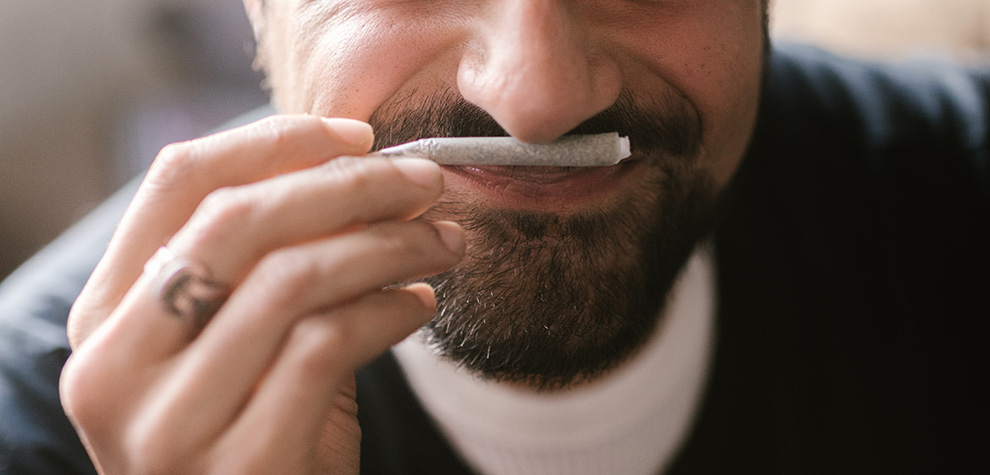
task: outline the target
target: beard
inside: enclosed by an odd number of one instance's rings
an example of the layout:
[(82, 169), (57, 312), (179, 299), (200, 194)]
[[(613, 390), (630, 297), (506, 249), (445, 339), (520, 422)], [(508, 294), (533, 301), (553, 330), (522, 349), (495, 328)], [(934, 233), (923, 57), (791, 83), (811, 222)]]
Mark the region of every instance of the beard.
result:
[[(437, 354), (487, 379), (526, 384), (541, 390), (553, 390), (598, 377), (628, 359), (646, 341), (659, 324), (668, 292), (697, 242), (712, 231), (717, 198), (713, 177), (703, 166), (701, 157), (702, 129), (699, 114), (684, 97), (669, 94), (644, 104), (624, 90), (616, 104), (573, 129), (572, 134), (615, 132), (629, 137), (635, 154), (643, 157), (634, 183), (614, 202), (570, 214), (495, 208), (473, 196), (447, 196), (424, 215), (425, 220), (446, 219), (459, 222), (467, 231), (467, 255), (457, 266), (441, 274), (424, 279), (435, 288), (438, 303), (435, 318), (421, 330)], [(426, 137), (507, 135), (489, 114), (446, 91), (421, 100), (395, 100), (377, 111), (369, 121), (376, 130), (376, 149)], [(524, 167), (506, 167), (506, 174), (526, 173)]]

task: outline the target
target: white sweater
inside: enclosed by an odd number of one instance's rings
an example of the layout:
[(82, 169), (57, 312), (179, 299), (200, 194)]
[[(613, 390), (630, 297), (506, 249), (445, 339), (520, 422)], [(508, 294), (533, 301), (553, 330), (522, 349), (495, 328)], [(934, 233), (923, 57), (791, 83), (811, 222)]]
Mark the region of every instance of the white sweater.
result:
[(564, 392), (544, 394), (481, 380), (434, 355), (417, 333), (395, 347), (396, 357), (418, 399), (450, 442), (473, 469), (481, 474), (660, 474), (673, 459), (690, 430), (704, 388), (713, 345), (715, 301), (713, 265), (709, 246), (699, 246), (674, 285), (663, 322), (637, 357), (597, 382)]

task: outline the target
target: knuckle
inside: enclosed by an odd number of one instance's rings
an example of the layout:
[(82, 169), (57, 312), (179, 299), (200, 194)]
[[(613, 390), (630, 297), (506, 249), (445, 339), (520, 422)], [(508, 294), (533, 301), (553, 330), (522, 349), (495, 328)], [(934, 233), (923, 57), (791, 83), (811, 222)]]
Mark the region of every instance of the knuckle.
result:
[(201, 239), (207, 239), (215, 236), (232, 228), (242, 228), (246, 226), (255, 212), (256, 206), (253, 199), (247, 194), (235, 188), (220, 188), (209, 193), (200, 204), (190, 221), (190, 229)]
[(204, 198), (197, 212), (202, 214), (204, 219), (223, 224), (239, 223), (249, 218), (254, 209), (254, 203), (249, 195), (237, 188), (225, 187), (213, 191)]
[(436, 250), (440, 241), (438, 234), (434, 228), (428, 223), (419, 221), (411, 221), (409, 222), (399, 223), (395, 226), (382, 226), (376, 227), (381, 243), (381, 250), (394, 255), (415, 258), (423, 258), (436, 259)]
[(272, 289), (277, 301), (276, 306), (297, 301), (303, 297), (317, 280), (321, 277), (322, 273), (312, 257), (301, 251), (293, 248), (286, 248), (274, 251), (263, 257), (256, 267), (257, 273), (263, 277), (268, 284), (266, 287)]
[(379, 251), (387, 254), (399, 256), (410, 256), (421, 255), (423, 250), (419, 244), (420, 239), (415, 239), (408, 235), (393, 232), (385, 227), (377, 227), (376, 231), (378, 235), (379, 243)]
[(161, 149), (150, 167), (146, 181), (162, 187), (178, 186), (184, 182), (184, 177), (192, 176), (195, 165), (195, 147), (192, 142), (181, 142), (170, 144)]
[(350, 347), (356, 340), (355, 330), (343, 321), (337, 320), (329, 320), (325, 317), (311, 317), (299, 321), (293, 329), (293, 350), (297, 352), (298, 369), (304, 374), (319, 377), (325, 377), (340, 370), (345, 355), (352, 351)]
[(64, 367), (60, 378), (59, 389), (62, 405), (67, 415), (82, 426), (88, 426), (104, 417), (105, 405), (104, 397), (107, 387), (100, 383), (99, 378), (101, 365), (97, 364), (98, 359), (82, 352), (76, 352), (69, 359)]
[(258, 122), (258, 126), (270, 142), (272, 146), (276, 149), (292, 146), (294, 142), (293, 136), (293, 132), (310, 121), (306, 120), (305, 117), (278, 115), (265, 118)]
[(374, 189), (374, 181), (375, 175), (372, 164), (372, 160), (348, 156), (343, 156), (330, 161), (324, 166), (324, 170), (328, 179), (341, 189), (342, 192), (349, 194), (365, 193)]

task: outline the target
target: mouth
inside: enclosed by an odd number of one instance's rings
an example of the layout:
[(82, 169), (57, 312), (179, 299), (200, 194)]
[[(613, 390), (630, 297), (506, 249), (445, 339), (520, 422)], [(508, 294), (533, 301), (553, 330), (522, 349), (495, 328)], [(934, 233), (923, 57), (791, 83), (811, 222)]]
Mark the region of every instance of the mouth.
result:
[(478, 195), (486, 202), (499, 204), (503, 207), (558, 211), (584, 207), (600, 203), (611, 193), (615, 193), (640, 162), (632, 157), (615, 165), (603, 167), (544, 167), (522, 166), (444, 166), (447, 187), (459, 195), (463, 193)]
[(567, 135), (549, 143), (526, 143), (509, 136), (429, 137), (380, 149), (372, 155), (384, 157), (416, 156), (433, 160), (442, 166), (445, 172), (447, 193), (464, 202), (509, 208), (535, 209), (556, 212), (602, 203), (602, 195), (619, 188), (619, 184), (637, 164), (637, 157), (631, 151), (629, 136), (621, 136), (617, 131), (604, 133)]

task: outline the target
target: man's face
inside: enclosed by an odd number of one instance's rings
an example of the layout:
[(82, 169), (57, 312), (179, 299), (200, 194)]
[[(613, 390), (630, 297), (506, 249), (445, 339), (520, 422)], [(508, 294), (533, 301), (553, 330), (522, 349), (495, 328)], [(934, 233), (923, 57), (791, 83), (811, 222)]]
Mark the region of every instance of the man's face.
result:
[(468, 233), (468, 256), (456, 269), (429, 280), (437, 290), (439, 313), (427, 330), (433, 342), (447, 356), (485, 376), (554, 388), (598, 375), (628, 357), (657, 325), (668, 288), (697, 240), (710, 233), (716, 199), (740, 162), (754, 125), (763, 63), (763, 2), (759, 0), (266, 0), (245, 0), (260, 37), (260, 59), (268, 72), (274, 100), (281, 112), (303, 112), (369, 121), (376, 129), (376, 148), (428, 136), (511, 135), (523, 141), (547, 142), (567, 133), (618, 132), (631, 138), (633, 158), (616, 167), (589, 169), (504, 167), (445, 167), (446, 189), (443, 199), (426, 217), (461, 221)]

